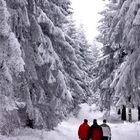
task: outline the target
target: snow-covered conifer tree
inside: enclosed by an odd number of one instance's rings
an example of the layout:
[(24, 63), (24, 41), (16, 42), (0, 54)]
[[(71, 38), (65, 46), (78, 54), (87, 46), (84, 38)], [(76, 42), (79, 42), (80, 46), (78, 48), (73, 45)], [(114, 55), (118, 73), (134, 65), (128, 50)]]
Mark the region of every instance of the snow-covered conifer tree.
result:
[[(78, 104), (84, 101), (85, 103), (88, 94), (92, 92), (88, 86), (88, 83), (90, 79), (87, 72), (85, 56), (82, 56), (82, 50), (86, 51), (85, 47), (89, 44), (82, 44), (87, 41), (84, 37), (81, 44), (78, 40), (81, 39), (83, 33), (79, 36), (72, 37), (71, 33), (65, 32), (64, 26), (70, 23), (69, 17), (72, 15), (71, 2), (68, 0), (17, 0), (0, 0), (0, 51), (0, 78), (0, 96), (2, 105), (0, 109), (3, 113), (0, 117), (3, 123), (1, 126), (1, 132), (7, 134), (19, 126), (43, 129), (41, 128), (53, 129), (60, 121), (68, 116), (72, 112), (78, 108)], [(9, 122), (6, 126), (5, 123), (9, 117)], [(6, 115), (11, 112), (9, 116)], [(8, 107), (8, 113), (6, 111)], [(5, 129), (9, 128), (9, 130)]]
[[(127, 106), (128, 108), (132, 107), (136, 107), (140, 105), (139, 99), (140, 97), (138, 92), (139, 88), (139, 79), (138, 81), (139, 74), (138, 70), (139, 66), (138, 67), (139, 59), (139, 27), (139, 14), (140, 2), (138, 1), (125, 0), (121, 0), (116, 3), (110, 5), (113, 5), (113, 10), (111, 7), (109, 13), (106, 13), (108, 17), (110, 13), (114, 13), (113, 18), (111, 18), (111, 22), (108, 21), (103, 23), (101, 26), (106, 26), (106, 23), (111, 23), (111, 25), (106, 29), (108, 29), (107, 39), (102, 36), (102, 40), (104, 44), (106, 44), (111, 51), (108, 56), (102, 60), (105, 61), (106, 58), (107, 60), (107, 67), (104, 68), (104, 71), (109, 74), (108, 75), (107, 77), (100, 77), (102, 82), (103, 81), (109, 79), (108, 86), (108, 88), (111, 92), (111, 103), (120, 108), (124, 107), (122, 106)], [(113, 70), (109, 71), (108, 70), (108, 66), (111, 66)], [(107, 91), (103, 94), (106, 98), (108, 94)], [(106, 55), (105, 51), (103, 55)], [(107, 31), (107, 30), (103, 31), (103, 32)]]

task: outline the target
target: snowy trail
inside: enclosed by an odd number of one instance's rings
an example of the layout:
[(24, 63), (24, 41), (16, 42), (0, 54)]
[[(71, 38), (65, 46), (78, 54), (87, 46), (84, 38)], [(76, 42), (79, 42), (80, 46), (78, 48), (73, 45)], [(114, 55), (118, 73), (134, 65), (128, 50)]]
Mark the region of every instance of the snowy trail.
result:
[[(87, 118), (89, 120), (89, 124), (91, 125), (94, 118), (98, 119), (98, 123), (101, 124), (102, 118), (102, 113), (98, 112), (99, 111), (94, 110), (94, 106), (91, 110), (87, 105), (82, 105), (82, 109), (79, 114), (78, 118), (71, 118), (68, 120), (61, 123), (55, 131), (52, 131), (47, 134), (49, 135), (44, 137), (47, 138), (43, 140), (79, 140), (77, 135), (77, 131), (79, 126), (83, 121), (84, 118)], [(112, 140), (133, 140), (140, 140), (140, 124), (139, 122), (135, 123), (130, 123), (126, 122), (122, 123), (118, 122), (120, 123), (111, 123), (109, 124), (111, 128), (112, 132)], [(88, 111), (92, 110), (91, 111), (91, 112)]]
[(126, 140), (140, 140), (140, 123), (131, 123), (133, 124), (129, 123), (125, 123), (123, 124), (119, 124), (121, 125), (115, 124), (117, 125), (112, 126), (112, 140), (123, 140), (121, 139)]
[[(135, 124), (131, 124), (127, 123), (126, 124), (122, 124), (118, 125), (119, 124), (111, 125), (112, 135), (112, 140), (140, 140), (140, 123)], [(59, 127), (56, 131), (53, 131), (48, 134), (48, 136), (46, 135), (44, 140), (79, 140), (77, 135), (77, 131), (78, 127), (79, 124), (71, 124), (71, 128), (64, 126)], [(60, 131), (61, 130), (63, 131)]]
[[(89, 107), (88, 105), (84, 104), (80, 106), (82, 107), (82, 108), (77, 118), (72, 117), (69, 119), (65, 121), (64, 121), (60, 124), (58, 126), (55, 130), (49, 132), (30, 129), (25, 129), (21, 131), (14, 137), (7, 138), (3, 137), (0, 137), (0, 140), (79, 140), (77, 135), (77, 131), (79, 126), (83, 121), (84, 117), (85, 118), (89, 120), (89, 125), (91, 125), (94, 118), (98, 119), (98, 123), (101, 124), (102, 118), (102, 113), (96, 111), (96, 107), (95, 106)], [(120, 123), (110, 123), (109, 125), (111, 126), (112, 134), (112, 140), (134, 140), (140, 140), (140, 122), (134, 123), (127, 123), (129, 122), (122, 123), (118, 122)]]

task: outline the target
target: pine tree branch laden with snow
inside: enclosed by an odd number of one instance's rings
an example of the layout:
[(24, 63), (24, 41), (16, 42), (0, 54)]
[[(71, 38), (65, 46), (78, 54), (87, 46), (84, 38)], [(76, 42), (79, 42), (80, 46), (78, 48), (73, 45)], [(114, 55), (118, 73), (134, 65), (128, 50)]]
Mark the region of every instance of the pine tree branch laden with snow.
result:
[[(112, 50), (113, 53), (109, 54), (107, 65), (110, 66), (108, 65), (113, 65), (113, 67), (112, 71), (108, 71), (108, 67), (102, 68), (104, 73), (108, 73), (108, 76), (102, 77), (100, 77), (101, 81), (103, 81), (107, 78), (111, 78), (111, 81), (109, 89), (113, 89), (112, 96), (112, 102), (115, 106), (119, 106), (128, 105), (128, 102), (132, 102), (131, 103), (132, 108), (133, 106), (137, 107), (140, 103), (136, 98), (140, 99), (139, 98), (138, 90), (139, 88), (139, 72), (137, 71), (139, 66), (139, 53), (138, 55), (140, 42), (139, 41), (139, 14), (140, 2), (136, 0), (136, 1), (127, 0), (125, 1), (121, 0), (113, 6), (117, 7), (118, 8), (115, 8), (116, 13), (111, 20), (111, 23), (112, 21), (110, 28), (108, 25), (108, 28), (104, 28), (107, 24), (110, 24), (110, 21), (106, 20), (110, 13), (110, 12), (104, 15), (104, 20), (105, 22), (101, 24), (102, 28), (101, 27), (101, 32), (104, 34), (100, 37), (102, 37), (102, 41), (109, 44), (108, 45)], [(106, 34), (107, 36), (105, 39), (103, 36), (108, 30), (110, 30), (109, 34)], [(110, 9), (110, 11), (114, 11), (114, 7), (108, 9)], [(130, 96), (132, 100), (128, 101), (128, 99)], [(106, 52), (104, 52), (104, 55), (106, 55)], [(122, 97), (120, 99), (120, 101), (118, 97)], [(112, 63), (109, 64), (110, 60)], [(104, 94), (108, 93), (106, 91)], [(103, 64), (102, 62), (103, 66), (106, 66)], [(103, 28), (104, 31), (102, 31)]]
[[(64, 30), (64, 25), (70, 22), (67, 17), (72, 14), (69, 0), (61, 0), (57, 1), (47, 0), (0, 0), (0, 60), (1, 58), (0, 67), (0, 98), (5, 99), (6, 97), (8, 105), (4, 99), (3, 101), (3, 113), (1, 117), (4, 124), (1, 129), (4, 134), (9, 134), (12, 130), (21, 126), (24, 127), (53, 129), (63, 119), (75, 110), (77, 111), (78, 105), (82, 102), (86, 102), (87, 96), (92, 94), (92, 91), (88, 85), (91, 79), (88, 72), (92, 59), (87, 57), (91, 52), (86, 51), (87, 42), (83, 32), (76, 30), (80, 35), (79, 39), (75, 34), (75, 39), (68, 35)], [(4, 123), (6, 122), (5, 118), (9, 120), (7, 125)], [(79, 40), (80, 40), (82, 39), (81, 45)], [(84, 51), (84, 55), (82, 54), (82, 50)], [(87, 62), (89, 66), (85, 66)], [(9, 130), (6, 128), (8, 124)], [(15, 120), (17, 123), (14, 124)]]

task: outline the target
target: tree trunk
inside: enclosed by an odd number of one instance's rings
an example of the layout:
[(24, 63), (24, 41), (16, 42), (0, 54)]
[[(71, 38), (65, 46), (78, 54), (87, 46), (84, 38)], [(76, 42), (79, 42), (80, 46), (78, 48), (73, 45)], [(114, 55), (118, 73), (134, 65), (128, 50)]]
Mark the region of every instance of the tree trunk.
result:
[(122, 110), (118, 109), (118, 113), (116, 114), (120, 115), (121, 113), (121, 111)]
[(126, 107), (124, 105), (122, 109), (121, 119), (124, 121), (126, 120)]
[(140, 106), (138, 106), (138, 121), (140, 121)]
[(131, 108), (129, 108), (128, 113), (128, 121), (131, 122), (132, 122), (132, 113)]

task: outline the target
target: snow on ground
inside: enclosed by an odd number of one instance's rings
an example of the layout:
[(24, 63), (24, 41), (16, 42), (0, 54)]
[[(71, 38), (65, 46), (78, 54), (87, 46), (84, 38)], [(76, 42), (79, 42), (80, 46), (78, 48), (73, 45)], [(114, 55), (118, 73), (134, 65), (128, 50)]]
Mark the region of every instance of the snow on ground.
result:
[[(52, 131), (48, 132), (47, 132), (44, 130), (36, 130), (27, 128), (22, 130), (18, 130), (16, 135), (14, 137), (10, 137), (8, 138), (0, 136), (0, 140), (78, 140), (77, 131), (79, 126), (83, 121), (85, 118), (89, 120), (89, 123), (91, 126), (93, 119), (97, 119), (100, 125), (103, 117), (103, 114), (97, 110), (95, 105), (89, 106), (86, 104), (82, 104), (81, 106), (81, 110), (77, 118), (73, 117), (71, 117), (67, 120), (63, 121), (62, 123), (58, 125), (59, 126)], [(135, 140), (140, 140), (140, 122), (133, 123), (117, 121), (114, 119), (118, 118), (116, 117), (115, 113), (114, 116), (114, 118), (112, 114), (112, 118), (113, 118), (109, 124), (111, 126), (112, 134), (112, 140)]]
[(112, 136), (113, 136), (112, 140), (123, 140), (121, 139), (126, 140), (140, 140), (140, 122), (136, 122), (138, 123), (130, 123), (118, 124), (112, 125)]

